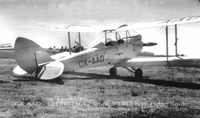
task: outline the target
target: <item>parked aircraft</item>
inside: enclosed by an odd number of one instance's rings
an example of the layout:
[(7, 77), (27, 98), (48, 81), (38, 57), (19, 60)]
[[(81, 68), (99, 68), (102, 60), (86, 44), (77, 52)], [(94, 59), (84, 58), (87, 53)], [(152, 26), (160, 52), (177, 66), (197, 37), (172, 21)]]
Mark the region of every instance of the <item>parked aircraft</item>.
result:
[[(200, 19), (199, 15), (198, 17), (190, 17), (179, 19), (159, 22), (148, 24), (150, 25), (144, 24), (148, 27), (161, 26), (166, 26), (166, 57), (158, 58), (149, 58), (145, 60), (145, 58), (137, 58), (137, 55), (142, 51), (143, 47), (150, 46), (154, 46), (158, 43), (151, 42), (147, 43), (142, 42), (142, 35), (135, 32), (128, 31), (132, 29), (144, 28), (144, 25), (138, 26), (134, 26), (122, 25), (116, 28), (110, 29), (105, 29), (105, 27), (100, 27), (96, 28), (92, 26), (87, 27), (83, 27), (73, 26), (65, 28), (64, 31), (68, 31), (69, 52), (63, 52), (55, 55), (49, 56), (47, 52), (43, 51), (43, 49), (37, 44), (31, 40), (19, 36), (16, 40), (14, 50), (15, 48), (16, 60), (18, 66), (13, 70), (14, 74), (22, 76), (26, 74), (34, 74), (37, 79), (45, 80), (49, 80), (54, 79), (62, 75), (62, 73), (67, 71), (74, 72), (77, 70), (82, 69), (93, 67), (98, 67), (103, 66), (112, 65), (109, 71), (111, 76), (117, 76), (117, 68), (122, 67), (134, 73), (136, 78), (142, 78), (143, 72), (140, 67), (145, 65), (150, 66), (165, 65), (171, 63), (171, 65), (179, 66), (183, 66), (188, 65), (178, 53), (177, 48), (177, 25), (185, 23), (198, 22)], [(91, 48), (82, 51), (77, 53), (71, 53), (71, 47), (70, 32), (78, 32), (79, 43), (81, 40), (81, 32), (97, 32), (102, 31), (105, 35), (105, 43), (102, 42)], [(175, 39), (176, 53), (175, 57), (169, 57), (168, 50), (168, 25), (175, 25)], [(186, 61), (192, 59), (186, 58)]]
[(0, 50), (8, 50), (13, 49), (15, 48), (11, 45), (13, 44), (7, 43), (5, 44), (0, 44)]

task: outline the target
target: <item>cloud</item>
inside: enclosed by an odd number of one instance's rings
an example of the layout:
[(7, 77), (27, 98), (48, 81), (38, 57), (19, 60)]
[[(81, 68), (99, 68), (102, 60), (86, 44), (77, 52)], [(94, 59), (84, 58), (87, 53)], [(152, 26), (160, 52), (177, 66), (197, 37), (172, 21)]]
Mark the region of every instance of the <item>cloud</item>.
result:
[(15, 38), (16, 40), (16, 33), (14, 29), (10, 24), (9, 26), (9, 21), (8, 23), (4, 17), (0, 15), (0, 35), (1, 33), (0, 38), (0, 44), (4, 43), (8, 43), (12, 42), (13, 45)]
[(0, 7), (1, 13), (5, 15), (10, 16), (15, 19), (22, 20), (25, 22), (34, 21), (32, 20), (47, 22), (51, 22), (56, 21), (54, 22), (71, 23), (76, 23), (81, 22), (85, 20), (91, 20), (91, 19), (99, 21), (106, 21), (111, 20), (109, 21), (115, 20), (127, 22), (140, 22), (158, 20), (170, 18), (181, 17), (190, 15), (194, 14), (195, 15), (199, 13), (200, 8), (197, 0), (147, 0), (124, 0), (126, 1), (118, 0), (1, 0)]

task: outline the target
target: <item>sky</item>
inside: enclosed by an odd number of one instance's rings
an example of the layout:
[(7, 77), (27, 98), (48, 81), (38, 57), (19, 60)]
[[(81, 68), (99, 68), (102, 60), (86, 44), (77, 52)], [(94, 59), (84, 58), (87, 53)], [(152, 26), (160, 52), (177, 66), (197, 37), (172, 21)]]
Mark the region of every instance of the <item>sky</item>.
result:
[(147, 22), (157, 20), (170, 19), (180, 17), (187, 15), (199, 15), (200, 3), (198, 0), (122, 0), (64, 0), (0, 0), (0, 6), (1, 14), (6, 17), (10, 20), (14, 20), (14, 22), (21, 23), (35, 23), (35, 22), (60, 23), (71, 24), (83, 22), (102, 22), (106, 23), (115, 22)]
[[(36, 29), (22, 29), (21, 26), (57, 26), (68, 25), (87, 24), (94, 25), (98, 24), (102, 25), (113, 24), (136, 23), (142, 23), (151, 22), (184, 17), (189, 16), (200, 16), (200, 4), (199, 0), (122, 0), (56, 0), (0, 0), (0, 43), (14, 43), (16, 37), (21, 36), (32, 39), (39, 44), (44, 47), (51, 47), (55, 45), (59, 47), (63, 45), (67, 45), (67, 36), (65, 32), (59, 32), (47, 31)], [(198, 44), (200, 44), (198, 40), (199, 36), (198, 33), (200, 26), (199, 24), (194, 25), (192, 24), (190, 25), (186, 25), (180, 26), (179, 32), (180, 42), (180, 50), (184, 52), (189, 53), (193, 52), (192, 56), (197, 52), (191, 51), (194, 47), (198, 48)], [(151, 50), (157, 53), (164, 53), (164, 32), (163, 28), (158, 28), (152, 29), (145, 29), (136, 31), (143, 35), (143, 41), (148, 42), (156, 41), (161, 45), (159, 45), (150, 49), (143, 49), (146, 50)], [(84, 45), (87, 46), (93, 41), (92, 45), (102, 40), (102, 37), (93, 34), (93, 36), (83, 36), (87, 37), (83, 42)], [(173, 52), (173, 40), (170, 40), (171, 52)], [(187, 48), (190, 43), (193, 45)], [(174, 34), (171, 34), (172, 39)], [(173, 33), (173, 28), (171, 28), (171, 29)]]

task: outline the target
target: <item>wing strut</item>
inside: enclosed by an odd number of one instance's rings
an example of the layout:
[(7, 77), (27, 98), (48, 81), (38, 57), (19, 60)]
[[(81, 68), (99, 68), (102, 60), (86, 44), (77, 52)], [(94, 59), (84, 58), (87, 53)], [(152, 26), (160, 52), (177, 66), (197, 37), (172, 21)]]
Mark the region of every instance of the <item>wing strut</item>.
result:
[(81, 34), (82, 33), (78, 32), (79, 44), (79, 51), (83, 51), (81, 49)]
[(39, 69), (37, 60), (37, 56), (36, 51), (34, 54), (35, 58), (36, 68), (35, 75), (35, 79), (36, 79), (39, 72)]
[[(175, 47), (175, 56), (179, 58), (181, 57), (179, 57), (180, 55), (178, 53), (178, 35), (177, 30), (178, 32), (177, 23), (176, 25), (175, 23), (174, 28), (175, 34), (174, 32), (175, 38), (175, 45), (174, 43)], [(170, 62), (168, 61), (169, 55), (169, 45), (168, 41), (169, 37), (169, 31), (168, 27), (170, 26), (166, 26), (166, 54), (167, 62)]]
[(105, 31), (105, 45), (107, 42), (106, 43), (107, 38), (107, 31), (105, 29), (104, 33)]
[(168, 40), (168, 26), (166, 26), (166, 53), (167, 61), (168, 63), (168, 58), (169, 54), (168, 49), (169, 51)]
[(178, 52), (178, 48), (177, 45), (178, 47), (178, 42), (177, 29), (177, 24), (175, 24), (175, 53), (177, 57), (179, 56)]
[(70, 36), (70, 32), (68, 32), (68, 38), (69, 50), (71, 56), (71, 41)]

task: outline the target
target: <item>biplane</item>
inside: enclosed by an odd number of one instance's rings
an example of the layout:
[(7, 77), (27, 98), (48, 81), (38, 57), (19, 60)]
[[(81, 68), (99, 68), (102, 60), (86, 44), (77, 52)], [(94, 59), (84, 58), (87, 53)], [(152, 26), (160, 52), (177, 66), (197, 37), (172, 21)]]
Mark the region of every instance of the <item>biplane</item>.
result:
[[(178, 46), (177, 26), (182, 24), (189, 23), (197, 22), (200, 20), (200, 16), (196, 17), (185, 17), (185, 18), (156, 22), (143, 25), (129, 25), (125, 24), (118, 27), (112, 28), (107, 27), (103, 26), (74, 26), (64, 27), (63, 29), (55, 28), (50, 30), (61, 31), (67, 31), (68, 37), (69, 51), (56, 54), (51, 56), (46, 52), (37, 44), (31, 40), (26, 38), (21, 37), (17, 37), (14, 48), (16, 57), (16, 61), (18, 65), (13, 71), (15, 75), (20, 76), (27, 74), (33, 74), (35, 78), (43, 80), (49, 80), (57, 78), (62, 75), (63, 72), (74, 72), (81, 69), (111, 65), (109, 72), (112, 77), (117, 75), (118, 68), (124, 68), (134, 73), (136, 78), (142, 78), (143, 72), (141, 66), (159, 66), (170, 65), (179, 66), (196, 65), (197, 60), (200, 66), (199, 60), (188, 58), (180, 57), (177, 46)], [(153, 42), (145, 43), (142, 40), (142, 35), (135, 32), (131, 32), (131, 30), (136, 29), (150, 27), (166, 27), (166, 57), (141, 58), (137, 58), (137, 55), (141, 52), (144, 47), (149, 46), (154, 46), (158, 44)], [(81, 51), (77, 53), (74, 53), (70, 50), (72, 49), (71, 42), (71, 36), (70, 36), (72, 32), (76, 32), (78, 34), (79, 44), (81, 48), (81, 32), (100, 32), (104, 34), (104, 38), (105, 42), (98, 43), (97, 45), (91, 48)], [(173, 57), (169, 56), (168, 50), (168, 26), (172, 26), (170, 25), (174, 25), (175, 29), (175, 56)], [(194, 64), (189, 64), (185, 62), (192, 59)]]

